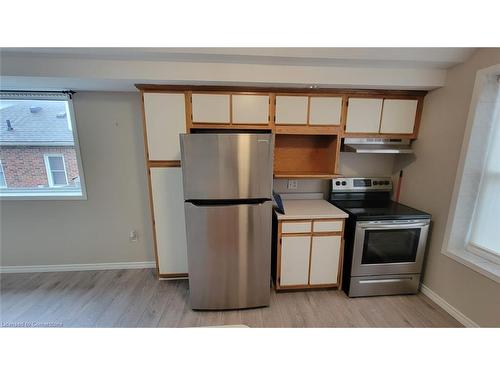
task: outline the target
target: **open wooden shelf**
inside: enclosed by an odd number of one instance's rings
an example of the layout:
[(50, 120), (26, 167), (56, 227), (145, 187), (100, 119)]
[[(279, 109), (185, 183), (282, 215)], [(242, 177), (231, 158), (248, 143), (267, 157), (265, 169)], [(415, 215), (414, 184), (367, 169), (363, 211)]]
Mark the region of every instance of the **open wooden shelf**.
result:
[(275, 139), (274, 162), (274, 178), (318, 178), (329, 179), (335, 177), (337, 173), (336, 169), (339, 152), (340, 142), (340, 137), (335, 135), (276, 134)]
[(295, 179), (330, 179), (338, 177), (340, 177), (340, 175), (336, 174), (322, 174), (307, 172), (309, 171), (285, 172), (275, 171), (274, 174), (274, 178)]

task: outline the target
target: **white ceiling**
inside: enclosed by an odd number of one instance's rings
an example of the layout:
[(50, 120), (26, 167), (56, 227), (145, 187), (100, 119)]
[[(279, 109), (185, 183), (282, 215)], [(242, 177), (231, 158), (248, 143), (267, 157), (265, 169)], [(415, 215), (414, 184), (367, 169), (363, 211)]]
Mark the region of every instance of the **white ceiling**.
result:
[(220, 63), (267, 64), (314, 66), (352, 66), (431, 68), (446, 69), (463, 62), (474, 52), (475, 48), (2, 48), (1, 53), (5, 56), (34, 56), (64, 58), (109, 59), (144, 61), (174, 61)]
[(0, 52), (0, 83), (2, 89), (41, 90), (46, 89), (102, 90), (115, 91), (136, 91), (134, 83), (210, 85), (229, 85), (307, 87), (314, 85), (321, 87), (429, 90), (445, 85), (447, 69), (468, 59), (475, 52), (474, 48), (2, 48)]

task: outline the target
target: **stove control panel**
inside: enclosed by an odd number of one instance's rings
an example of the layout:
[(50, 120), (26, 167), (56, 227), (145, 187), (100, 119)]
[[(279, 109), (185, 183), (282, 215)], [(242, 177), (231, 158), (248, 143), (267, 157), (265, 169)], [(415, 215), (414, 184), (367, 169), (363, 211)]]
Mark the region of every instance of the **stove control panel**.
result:
[(370, 178), (362, 177), (341, 177), (332, 179), (332, 191), (392, 191), (392, 181), (390, 177), (368, 177)]

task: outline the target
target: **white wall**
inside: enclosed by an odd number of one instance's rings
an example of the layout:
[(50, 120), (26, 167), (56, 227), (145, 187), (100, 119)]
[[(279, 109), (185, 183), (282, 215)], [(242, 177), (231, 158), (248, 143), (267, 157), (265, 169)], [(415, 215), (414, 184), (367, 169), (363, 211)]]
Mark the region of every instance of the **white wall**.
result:
[(500, 49), (480, 49), (468, 61), (449, 70), (446, 87), (434, 90), (426, 96), (419, 138), (414, 144), (414, 148), (416, 159), (410, 163), (404, 163), (404, 180), (401, 193), (401, 202), (431, 213), (433, 223), (425, 266), (423, 283), (453, 306), (481, 326), (500, 326), (500, 284), (476, 272), (441, 253), (445, 229), (463, 138), (476, 72), (480, 69), (500, 63)]
[[(14, 266), (120, 262), (154, 261), (148, 203), (140, 99), (139, 93), (80, 92), (73, 97), (86, 182), (88, 201), (0, 201), (1, 229), (1, 266)], [(140, 240), (135, 244), (128, 241), (128, 232), (137, 228)]]

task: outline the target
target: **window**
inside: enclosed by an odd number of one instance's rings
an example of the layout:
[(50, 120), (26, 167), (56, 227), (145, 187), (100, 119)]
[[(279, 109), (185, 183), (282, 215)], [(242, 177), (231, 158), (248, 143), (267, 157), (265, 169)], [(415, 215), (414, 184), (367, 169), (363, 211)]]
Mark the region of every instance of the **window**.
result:
[(49, 186), (53, 187), (60, 186), (64, 186), (68, 185), (64, 156), (62, 155), (44, 155), (45, 165), (47, 172)]
[(500, 143), (500, 64), (478, 72), (474, 89), (462, 150), (443, 247), (443, 253), (500, 283)]
[(0, 159), (0, 188), (6, 188), (7, 186), (2, 162)]
[(493, 261), (500, 263), (500, 220), (499, 216), (500, 212), (500, 125), (499, 106), (497, 106), (496, 111), (493, 115), (493, 120), (491, 136), (487, 149), (486, 160), (478, 193), (478, 197), (472, 222), (469, 246), (470, 250)]
[[(0, 181), (0, 199), (86, 199), (85, 187), (76, 127), (71, 96), (65, 93), (47, 92), (16, 92), (0, 91), (0, 158), (4, 166), (9, 167), (1, 170)], [(9, 182), (7, 187), (5, 181)]]

